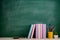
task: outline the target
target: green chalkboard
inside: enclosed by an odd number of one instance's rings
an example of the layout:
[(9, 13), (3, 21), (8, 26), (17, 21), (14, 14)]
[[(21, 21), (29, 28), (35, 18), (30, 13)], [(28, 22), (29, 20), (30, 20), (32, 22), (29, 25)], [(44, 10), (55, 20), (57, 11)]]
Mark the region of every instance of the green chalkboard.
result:
[(56, 30), (59, 34), (60, 35), (59, 31), (60, 33), (59, 29), (60, 29), (59, 25), (60, 27), (60, 21), (59, 23), (60, 19), (60, 5), (58, 4), (60, 4), (58, 0), (57, 1), (55, 0), (3, 0), (2, 2), (1, 0), (1, 4), (0, 2), (1, 6), (0, 9), (1, 7), (0, 12), (0, 16), (1, 14), (0, 19), (1, 19), (0, 24), (0, 37), (11, 37), (15, 36), (26, 37), (28, 36), (29, 28), (30, 30), (30, 25), (36, 23), (44, 23), (48, 25), (49, 24), (55, 25), (56, 26)]

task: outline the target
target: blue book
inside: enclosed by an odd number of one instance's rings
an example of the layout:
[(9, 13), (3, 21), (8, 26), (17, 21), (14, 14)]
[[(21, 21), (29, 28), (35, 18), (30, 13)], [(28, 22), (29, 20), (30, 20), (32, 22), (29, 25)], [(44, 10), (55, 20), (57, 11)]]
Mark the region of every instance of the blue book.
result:
[(32, 31), (34, 25), (32, 24), (28, 35), (28, 39), (30, 39), (30, 38)]

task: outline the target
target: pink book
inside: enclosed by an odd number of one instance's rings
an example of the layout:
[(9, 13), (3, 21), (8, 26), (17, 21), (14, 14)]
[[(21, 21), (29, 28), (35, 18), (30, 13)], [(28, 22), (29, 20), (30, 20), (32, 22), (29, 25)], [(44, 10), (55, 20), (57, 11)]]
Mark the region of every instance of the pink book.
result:
[(43, 24), (40, 24), (40, 39), (42, 39), (42, 28)]
[(40, 39), (40, 24), (36, 24), (36, 38)]
[(36, 38), (38, 38), (38, 24), (36, 24)]

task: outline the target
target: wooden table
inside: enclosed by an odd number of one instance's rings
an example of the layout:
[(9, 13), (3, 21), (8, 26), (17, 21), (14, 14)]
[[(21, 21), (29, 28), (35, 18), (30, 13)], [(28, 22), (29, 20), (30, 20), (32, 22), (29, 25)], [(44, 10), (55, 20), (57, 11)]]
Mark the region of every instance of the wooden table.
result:
[(56, 39), (32, 39), (22, 38), (16, 39), (10, 38), (4, 37), (6, 38), (0, 38), (0, 40), (60, 40), (60, 38)]

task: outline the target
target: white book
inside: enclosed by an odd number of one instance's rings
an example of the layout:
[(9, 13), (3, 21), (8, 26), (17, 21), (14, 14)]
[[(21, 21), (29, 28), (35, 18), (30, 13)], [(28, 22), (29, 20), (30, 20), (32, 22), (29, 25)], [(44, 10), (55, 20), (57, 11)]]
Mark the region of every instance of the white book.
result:
[(28, 39), (30, 39), (30, 38), (32, 31), (34, 25), (32, 24), (28, 35)]
[(43, 32), (42, 35), (43, 33), (43, 39), (47, 38), (46, 37), (46, 24), (43, 24), (43, 30), (42, 28)]
[(35, 29), (35, 25), (34, 23), (31, 35), (31, 39), (32, 39), (34, 34)]

